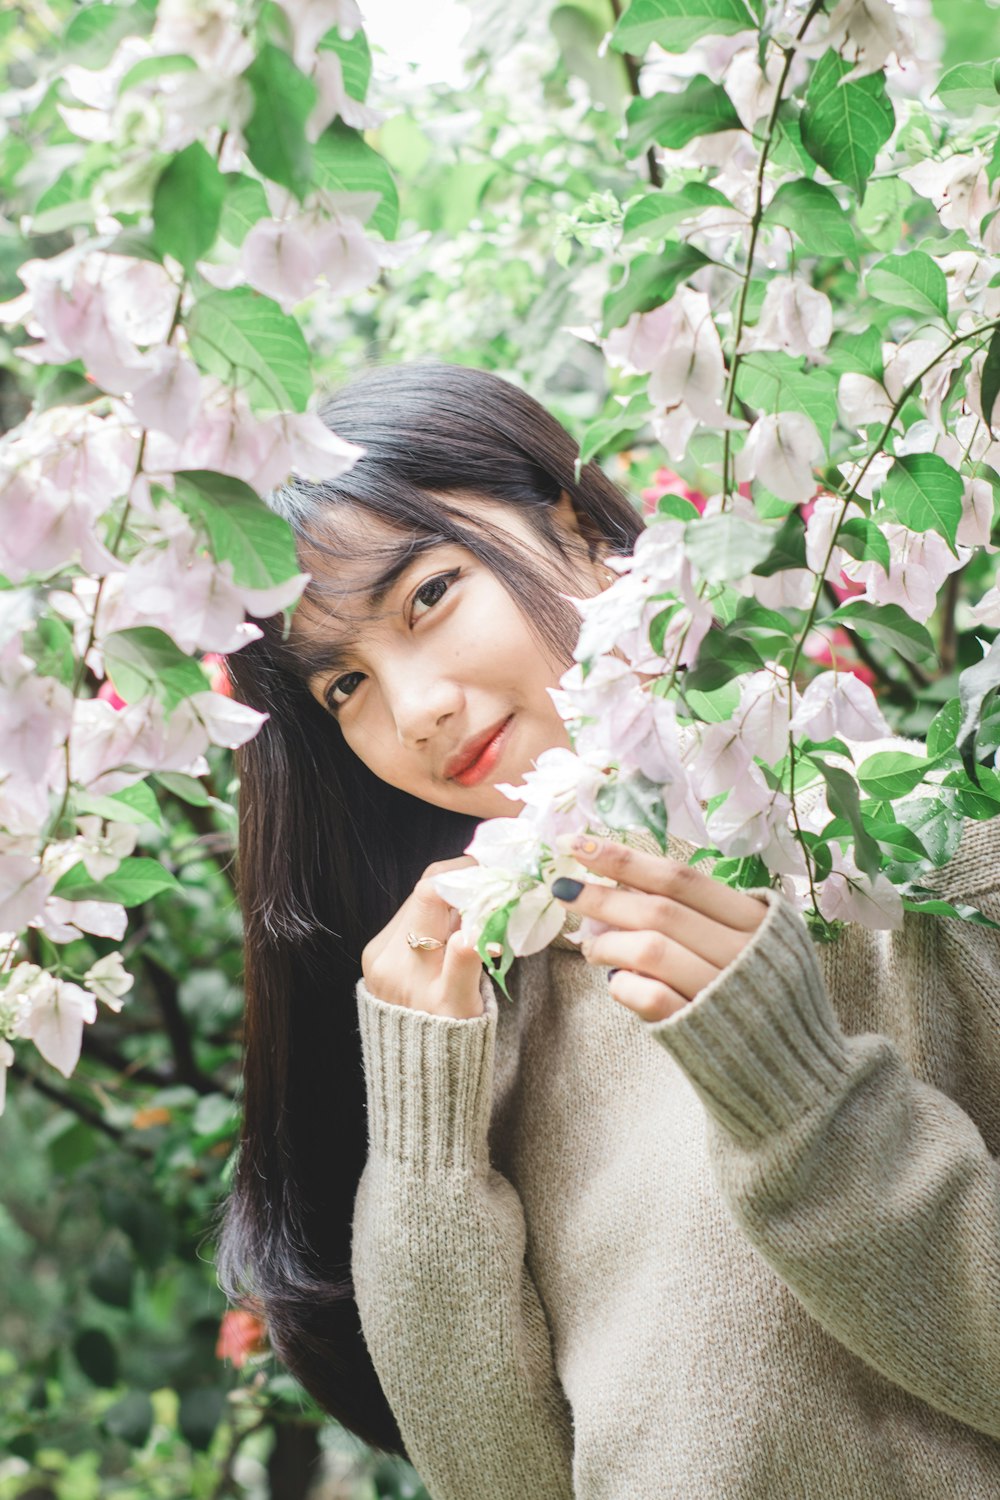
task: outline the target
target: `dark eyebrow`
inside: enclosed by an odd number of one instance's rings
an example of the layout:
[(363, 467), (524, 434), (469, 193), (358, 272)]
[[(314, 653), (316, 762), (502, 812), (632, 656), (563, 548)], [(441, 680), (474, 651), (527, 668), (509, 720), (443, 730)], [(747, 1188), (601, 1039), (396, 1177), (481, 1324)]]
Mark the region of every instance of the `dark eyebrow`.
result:
[[(432, 533), (409, 539), (390, 559), (382, 570), (372, 581), (365, 596), (365, 610), (371, 617), (380, 609), (392, 587), (416, 560), (430, 550), (450, 543), (452, 539)], [(306, 680), (322, 673), (334, 671), (346, 663), (359, 635), (355, 632), (336, 641), (320, 640), (311, 646), (299, 645), (296, 649), (296, 658)]]

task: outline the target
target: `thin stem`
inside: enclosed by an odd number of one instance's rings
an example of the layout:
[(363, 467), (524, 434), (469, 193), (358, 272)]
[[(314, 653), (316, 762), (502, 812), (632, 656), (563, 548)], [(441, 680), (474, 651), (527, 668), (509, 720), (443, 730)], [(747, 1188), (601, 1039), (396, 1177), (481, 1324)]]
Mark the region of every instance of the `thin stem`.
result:
[[(766, 167), (774, 141), (778, 117), (788, 77), (796, 52), (795, 45), (783, 49), (784, 63), (776, 86), (774, 100), (765, 127), (756, 173), (754, 210), (751, 216), (745, 268), (742, 278), (734, 326), (732, 351), (725, 400), (726, 416), (732, 416), (737, 371), (742, 357), (740, 349), (744, 328), (749, 288), (753, 274), (755, 254), (764, 211), (763, 193)], [(723, 440), (723, 509), (730, 493), (731, 429), (725, 428)], [(823, 6), (823, 0), (814, 0), (795, 38), (796, 43), (801, 42), (811, 21)]]
[[(636, 58), (631, 54), (625, 53), (623, 58), (633, 98), (641, 97), (639, 82), (640, 69)], [(663, 184), (663, 176), (652, 145), (646, 151), (646, 160), (649, 179), (652, 186), (660, 188)], [(622, 13), (621, 0), (610, 0), (611, 8), (616, 24), (621, 18)]]

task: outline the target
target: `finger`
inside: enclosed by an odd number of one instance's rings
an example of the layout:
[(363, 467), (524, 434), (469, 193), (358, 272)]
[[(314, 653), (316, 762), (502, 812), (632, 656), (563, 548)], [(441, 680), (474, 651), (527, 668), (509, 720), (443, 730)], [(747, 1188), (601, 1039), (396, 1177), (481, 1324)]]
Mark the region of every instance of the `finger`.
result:
[(418, 881), (411, 895), (397, 914), (405, 926), (421, 935), (436, 937), (444, 941), (452, 930), (452, 914), (454, 909), (436, 890), (432, 875), (426, 875)]
[(630, 888), (612, 887), (584, 881), (579, 894), (571, 899), (559, 894), (556, 887), (567, 888), (555, 881), (552, 891), (576, 912), (603, 922), (614, 928), (662, 932), (703, 959), (722, 968), (735, 958), (746, 941), (744, 934), (667, 896), (655, 896)]
[(446, 945), (439, 983), (439, 1000), (436, 1006), (436, 1013), (457, 1018), (474, 1018), (485, 1013), (480, 990), (482, 964), (476, 948), (468, 943), (459, 931), (451, 935)]
[(670, 898), (739, 931), (754, 931), (766, 913), (765, 903), (717, 880), (705, 872), (665, 856), (646, 853), (614, 841), (586, 837), (573, 843), (572, 852), (575, 858), (593, 872), (646, 892)]
[(609, 991), (615, 1000), (638, 1015), (643, 1021), (652, 1022), (666, 1019), (682, 1010), (689, 1001), (667, 984), (621, 969), (609, 979)]
[(699, 957), (660, 932), (613, 930), (594, 939), (586, 947), (586, 960), (595, 965), (626, 969), (668, 986), (687, 999), (692, 999), (721, 972), (719, 967)]

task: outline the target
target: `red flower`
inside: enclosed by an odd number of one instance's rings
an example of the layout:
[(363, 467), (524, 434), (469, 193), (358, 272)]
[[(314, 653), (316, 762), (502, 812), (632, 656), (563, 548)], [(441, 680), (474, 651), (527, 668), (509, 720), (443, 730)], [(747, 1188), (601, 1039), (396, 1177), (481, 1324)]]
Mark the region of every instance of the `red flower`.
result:
[(252, 1312), (240, 1309), (230, 1309), (222, 1317), (216, 1349), (216, 1358), (227, 1359), (239, 1370), (251, 1356), (265, 1351), (267, 1346), (266, 1327), (262, 1320)]

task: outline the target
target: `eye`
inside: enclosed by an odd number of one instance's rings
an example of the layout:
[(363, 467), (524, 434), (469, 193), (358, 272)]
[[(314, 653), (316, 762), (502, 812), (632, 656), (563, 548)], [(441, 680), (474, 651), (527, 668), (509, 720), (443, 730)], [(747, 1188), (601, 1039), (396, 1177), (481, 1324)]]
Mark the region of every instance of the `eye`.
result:
[[(436, 576), (423, 583), (415, 592), (411, 612), (411, 622), (419, 618), (442, 599), (452, 583), (459, 577), (460, 569), (455, 569), (448, 573)], [(417, 604), (426, 606), (418, 613)]]
[(327, 705), (332, 709), (341, 706), (354, 691), (361, 680), (363, 680), (364, 674), (359, 672), (352, 672), (343, 675), (334, 681), (329, 687), (326, 694)]

